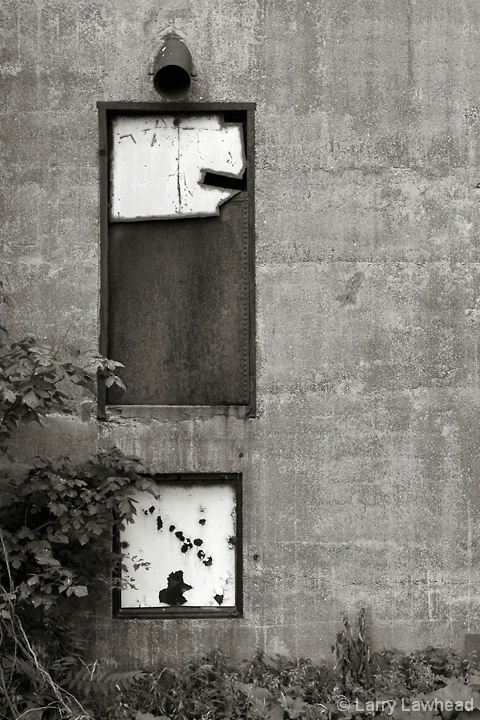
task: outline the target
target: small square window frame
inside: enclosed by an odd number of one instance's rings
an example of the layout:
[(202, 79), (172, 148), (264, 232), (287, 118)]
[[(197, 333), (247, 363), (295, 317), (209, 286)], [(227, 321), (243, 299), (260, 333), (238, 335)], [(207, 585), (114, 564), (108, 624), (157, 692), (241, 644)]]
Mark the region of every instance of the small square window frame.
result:
[[(215, 619), (243, 617), (243, 492), (242, 473), (189, 473), (171, 474), (157, 473), (149, 477), (154, 481), (157, 480), (162, 483), (169, 482), (186, 486), (203, 484), (208, 485), (230, 484), (233, 488), (235, 495), (236, 524), (235, 563), (235, 605), (231, 607), (203, 607), (195, 606), (124, 608), (121, 604), (121, 588), (115, 587), (112, 592), (112, 619), (191, 619), (210, 618)], [(117, 554), (121, 553), (120, 540), (120, 533), (117, 527), (113, 530), (113, 552)], [(117, 581), (121, 579), (121, 572), (120, 568), (114, 572), (113, 576)]]

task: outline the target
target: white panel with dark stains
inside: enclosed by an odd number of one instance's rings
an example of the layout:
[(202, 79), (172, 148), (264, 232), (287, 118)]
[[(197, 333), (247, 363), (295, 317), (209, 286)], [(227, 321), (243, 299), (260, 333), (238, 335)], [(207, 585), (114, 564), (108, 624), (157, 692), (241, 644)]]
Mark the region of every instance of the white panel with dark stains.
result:
[[(125, 561), (129, 575), (133, 578), (135, 587), (121, 590), (121, 608), (216, 607), (235, 607), (236, 521), (236, 505), (235, 488), (229, 483), (208, 483), (185, 484), (166, 482), (159, 484), (160, 496), (158, 500), (145, 492), (137, 494), (137, 515), (134, 523), (127, 525), (120, 535), (121, 547), (126, 556)], [(150, 568), (140, 567), (135, 571), (133, 558), (148, 562)]]
[(242, 178), (246, 165), (242, 124), (224, 122), (220, 115), (177, 116), (165, 115), (146, 115), (142, 116), (119, 116), (112, 122), (112, 164), (110, 202), (110, 221), (146, 220), (214, 216), (219, 214), (219, 206), (239, 192), (239, 190), (203, 185), (206, 171), (232, 178)]

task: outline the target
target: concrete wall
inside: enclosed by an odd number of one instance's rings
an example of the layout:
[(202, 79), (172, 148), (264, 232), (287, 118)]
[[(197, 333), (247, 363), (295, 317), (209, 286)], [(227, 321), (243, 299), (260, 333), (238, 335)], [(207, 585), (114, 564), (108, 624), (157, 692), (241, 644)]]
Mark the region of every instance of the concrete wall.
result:
[(111, 621), (107, 599), (96, 615), (97, 654), (129, 665), (185, 656), (219, 646), (234, 655), (251, 655), (255, 649), (326, 658), (342, 613), (367, 607), (376, 644), (411, 649), (432, 643), (462, 648), (465, 633), (480, 630), (478, 363), (480, 295), (479, 205), (480, 77), (480, 5), (477, 0), (101, 0), (3, 0), (2, 86), (3, 186), (2, 275), (18, 303), (9, 320), (19, 335), (30, 331), (54, 341), (64, 336), (81, 347), (95, 347), (98, 339), (99, 257), (98, 147), (95, 103), (99, 100), (158, 100), (148, 74), (164, 29), (174, 25), (191, 47), (197, 74), (188, 101), (257, 101), (257, 264), (258, 418), (250, 420), (218, 417), (210, 420), (97, 422), (86, 404), (78, 418), (51, 418), (45, 431), (30, 429), (18, 437), (13, 449), (22, 462), (44, 452), (82, 457), (113, 443), (154, 463), (159, 471), (244, 472), (245, 618), (219, 620)]

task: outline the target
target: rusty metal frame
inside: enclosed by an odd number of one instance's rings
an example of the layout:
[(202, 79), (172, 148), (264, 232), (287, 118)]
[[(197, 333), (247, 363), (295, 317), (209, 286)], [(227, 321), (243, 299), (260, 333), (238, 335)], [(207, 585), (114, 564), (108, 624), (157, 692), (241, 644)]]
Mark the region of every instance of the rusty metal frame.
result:
[(248, 263), (249, 348), (248, 363), (249, 401), (247, 405), (230, 406), (120, 405), (107, 406), (107, 396), (106, 387), (102, 379), (98, 377), (98, 391), (97, 416), (99, 420), (109, 420), (109, 410), (113, 415), (162, 417), (176, 416), (180, 410), (183, 417), (187, 416), (234, 415), (238, 417), (251, 418), (256, 416), (256, 363), (255, 322), (255, 132), (254, 122), (256, 103), (226, 103), (98, 102), (99, 153), (100, 185), (100, 306), (99, 317), (100, 327), (99, 348), (102, 355), (106, 356), (108, 351), (108, 270), (109, 206), (109, 151), (111, 142), (109, 136), (110, 119), (117, 114), (161, 113), (167, 114), (211, 112), (241, 113), (244, 117), (245, 143), (248, 166), (247, 196), (248, 200), (248, 216), (247, 225), (249, 254)]
[[(242, 473), (197, 473), (163, 474), (154, 474), (151, 479), (163, 482), (170, 482), (184, 485), (205, 483), (210, 485), (229, 484), (233, 486), (235, 493), (236, 523), (235, 568), (235, 606), (230, 608), (218, 607), (189, 607), (121, 608), (121, 591), (118, 587), (112, 590), (112, 614), (114, 619), (154, 619), (239, 618), (243, 617), (243, 506)], [(121, 553), (120, 542), (120, 534), (117, 527), (113, 533), (113, 552), (117, 554)], [(120, 569), (113, 574), (116, 579), (120, 579)]]

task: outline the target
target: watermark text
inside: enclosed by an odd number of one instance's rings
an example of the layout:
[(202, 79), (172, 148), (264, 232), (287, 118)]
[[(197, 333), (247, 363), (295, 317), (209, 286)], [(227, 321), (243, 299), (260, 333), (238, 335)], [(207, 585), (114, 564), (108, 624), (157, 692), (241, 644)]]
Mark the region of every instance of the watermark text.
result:
[(342, 695), (336, 702), (338, 709), (344, 712), (350, 712), (362, 714), (377, 714), (381, 713), (391, 716), (397, 710), (406, 713), (425, 711), (434, 711), (437, 713), (466, 711), (470, 712), (474, 710), (474, 702), (473, 698), (461, 701), (447, 700), (439, 698), (417, 699), (405, 699), (377, 700), (361, 701), (357, 698), (350, 700)]

